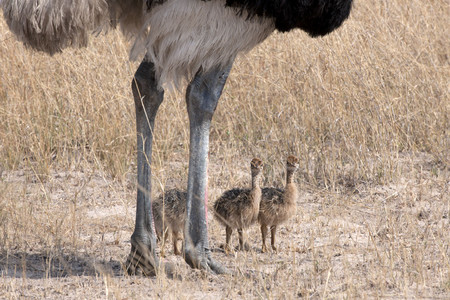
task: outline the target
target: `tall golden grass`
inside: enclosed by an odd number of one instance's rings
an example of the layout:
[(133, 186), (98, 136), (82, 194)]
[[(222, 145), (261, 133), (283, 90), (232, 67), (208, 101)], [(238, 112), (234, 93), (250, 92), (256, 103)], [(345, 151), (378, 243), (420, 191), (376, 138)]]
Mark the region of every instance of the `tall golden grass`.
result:
[[(323, 212), (324, 217), (334, 219), (355, 203), (344, 196), (347, 191), (359, 192), (377, 186), (370, 194), (389, 192), (407, 208), (410, 197), (418, 199), (427, 195), (438, 202), (435, 213), (448, 216), (449, 124), (449, 1), (396, 0), (392, 1), (356, 1), (350, 19), (337, 31), (323, 38), (313, 39), (298, 31), (286, 34), (277, 33), (248, 54), (241, 56), (235, 63), (213, 119), (210, 155), (212, 197), (231, 186), (245, 184), (248, 161), (255, 155), (266, 163), (265, 185), (279, 184), (283, 174), (285, 157), (291, 153), (300, 157), (300, 185), (321, 199), (329, 199), (336, 210)], [(93, 257), (101, 252), (98, 247), (113, 247), (92, 240), (98, 226), (105, 226), (114, 233), (114, 241), (128, 247), (125, 241), (131, 233), (134, 213), (131, 209), (113, 221), (91, 221), (91, 217), (79, 215), (87, 206), (100, 205), (93, 195), (103, 198), (86, 186), (96, 182), (105, 194), (108, 189), (116, 200), (108, 204), (129, 207), (134, 205), (135, 139), (134, 103), (131, 92), (131, 80), (139, 62), (128, 62), (129, 44), (117, 30), (93, 39), (87, 49), (70, 49), (53, 57), (30, 51), (17, 42), (1, 18), (0, 23), (0, 176), (0, 232), (0, 252), (18, 254), (40, 249), (46, 253), (76, 252), (80, 248)], [(417, 238), (416, 218), (408, 215), (405, 222), (405, 244), (399, 245), (389, 239), (386, 253), (378, 249), (377, 236), (367, 228), (367, 247), (374, 244), (375, 250), (369, 254), (357, 246), (352, 250), (355, 255), (376, 255), (359, 275), (366, 284), (355, 284), (350, 261), (344, 262), (345, 286), (330, 276), (331, 251), (324, 254), (328, 259), (319, 264), (322, 251), (309, 244), (299, 248), (313, 256), (311, 269), (302, 264), (294, 271), (308, 273), (296, 295), (326, 297), (331, 285), (339, 286), (334, 297), (385, 296), (444, 296), (450, 294), (448, 226), (430, 227), (436, 239), (429, 240), (433, 252), (426, 245), (413, 251), (406, 244)], [(189, 133), (183, 92), (167, 92), (156, 121), (153, 163), (155, 193), (167, 183), (182, 186), (186, 183)], [(373, 221), (390, 234), (403, 215), (387, 214), (385, 203), (390, 199), (386, 194), (382, 203), (371, 202)], [(426, 155), (430, 169), (425, 182), (421, 177), (400, 191), (392, 190), (392, 185), (410, 180), (406, 172), (419, 176), (423, 164), (414, 162), (405, 167), (405, 157), (421, 157)], [(277, 297), (277, 279), (257, 278), (255, 290), (249, 287), (253, 297)], [(337, 236), (313, 227), (324, 222), (311, 211), (311, 239), (303, 243), (313, 243), (313, 237)], [(225, 282), (230, 298), (238, 297), (239, 284), (251, 286), (251, 278)], [(235, 260), (234, 265), (263, 269), (256, 255)], [(123, 297), (118, 283), (107, 273), (99, 283), (116, 285), (106, 296)], [(415, 282), (414, 289), (390, 289), (390, 283), (398, 286), (397, 277)], [(20, 289), (13, 288), (14, 280), (5, 282), (5, 297), (15, 298)], [(297, 215), (289, 234), (305, 234), (306, 230), (292, 229), (306, 220)], [(428, 275), (425, 269), (435, 262), (442, 267), (429, 267), (440, 274)], [(83, 176), (71, 182), (66, 170)], [(70, 197), (54, 191), (71, 187)], [(223, 290), (203, 295), (227, 297)], [(55, 174), (67, 179), (68, 184), (55, 180)], [(221, 234), (221, 229), (212, 226), (212, 233)], [(417, 252), (429, 261), (417, 261)], [(160, 283), (161, 291), (167, 291), (167, 283)], [(289, 281), (289, 276), (280, 271), (281, 277)], [(338, 230), (341, 225), (333, 224), (330, 228)], [(117, 222), (127, 224), (124, 230)], [(290, 253), (282, 258), (289, 261)], [(93, 293), (94, 298), (105, 295)], [(432, 282), (439, 282), (437, 289)]]
[[(304, 33), (276, 34), (256, 49), (236, 62), (214, 118), (212, 134), (212, 155), (226, 159), (237, 154), (247, 157), (257, 155), (268, 161), (277, 161), (289, 153), (299, 154), (306, 179), (315, 184), (335, 185), (343, 180), (386, 182), (398, 176), (397, 153), (408, 151), (424, 151), (432, 154), (438, 162), (448, 163), (448, 80), (449, 76), (448, 55), (447, 2), (396, 1), (392, 3), (382, 1), (377, 3), (356, 2), (351, 19), (337, 32), (321, 39), (310, 39)], [(129, 85), (137, 64), (127, 61), (128, 44), (117, 31), (93, 40), (89, 49), (70, 50), (52, 58), (23, 49), (2, 22), (1, 69), (0, 161), (5, 169), (32, 167), (44, 176), (54, 167), (68, 168), (81, 158), (119, 177), (128, 171), (135, 158), (134, 108)], [(182, 94), (167, 94), (157, 122), (156, 138), (161, 164), (168, 159), (185, 159), (186, 146), (177, 152), (180, 144), (186, 145), (188, 140), (187, 119)]]

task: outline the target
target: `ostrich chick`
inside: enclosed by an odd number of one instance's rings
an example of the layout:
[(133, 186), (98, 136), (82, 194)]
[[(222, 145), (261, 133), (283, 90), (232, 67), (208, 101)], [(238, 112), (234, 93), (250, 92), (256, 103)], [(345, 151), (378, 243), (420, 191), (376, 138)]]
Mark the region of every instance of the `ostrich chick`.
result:
[(258, 220), (261, 226), (262, 240), (262, 252), (267, 252), (266, 243), (266, 238), (269, 225), (271, 230), (271, 244), (273, 251), (277, 251), (275, 244), (275, 238), (277, 226), (288, 220), (291, 216), (295, 214), (296, 208), (296, 201), (298, 197), (298, 192), (297, 185), (293, 182), (294, 175), (299, 165), (298, 157), (290, 156), (287, 158), (286, 173), (286, 184), (285, 189), (273, 188), (262, 188), (262, 196)]
[(237, 188), (226, 191), (222, 195), (214, 204), (215, 218), (226, 227), (226, 237), (225, 252), (230, 251), (230, 239), (233, 229), (237, 229), (239, 236), (239, 250), (248, 250), (249, 248), (244, 239), (243, 229), (247, 228), (252, 224), (256, 222), (258, 217), (261, 198), (261, 190), (260, 183), (262, 175), (263, 164), (261, 160), (255, 157), (251, 162), (251, 166), (252, 184), (251, 189), (241, 189)]
[(174, 254), (179, 256), (181, 253), (177, 246), (180, 231), (184, 230), (186, 207), (186, 203), (187, 193), (176, 189), (172, 189), (167, 191), (158, 198), (152, 203), (152, 209), (154, 220), (155, 229), (158, 240), (162, 241), (161, 250), (161, 256), (164, 256), (164, 245), (169, 231), (171, 232), (173, 244)]

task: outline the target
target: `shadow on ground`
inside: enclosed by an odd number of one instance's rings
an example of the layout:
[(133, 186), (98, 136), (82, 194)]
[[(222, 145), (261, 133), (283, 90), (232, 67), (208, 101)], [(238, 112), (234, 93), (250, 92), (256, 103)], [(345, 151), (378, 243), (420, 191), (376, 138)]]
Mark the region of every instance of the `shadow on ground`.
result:
[(95, 276), (107, 274), (111, 276), (122, 276), (124, 273), (122, 267), (122, 263), (114, 260), (106, 261), (84, 255), (74, 254), (57, 254), (53, 252), (36, 253), (14, 252), (2, 252), (0, 255), (0, 277), (19, 278), (23, 278), (38, 279), (47, 278), (75, 276)]

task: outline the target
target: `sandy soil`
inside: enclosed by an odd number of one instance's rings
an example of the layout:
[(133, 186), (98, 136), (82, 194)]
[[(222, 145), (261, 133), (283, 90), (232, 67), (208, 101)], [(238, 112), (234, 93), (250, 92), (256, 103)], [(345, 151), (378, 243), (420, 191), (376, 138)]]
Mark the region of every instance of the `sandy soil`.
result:
[[(176, 264), (181, 279), (131, 277), (123, 274), (123, 264), (130, 249), (129, 240), (134, 225), (135, 193), (133, 173), (128, 181), (118, 182), (98, 172), (76, 170), (54, 171), (44, 183), (38, 180), (31, 171), (2, 172), (0, 183), (0, 278), (0, 298), (109, 299), (165, 298), (169, 299), (268, 298), (328, 297), (333, 298), (450, 298), (449, 251), (449, 186), (448, 167), (438, 163), (426, 154), (404, 154), (404, 175), (398, 182), (379, 185), (360, 183), (343, 186), (337, 191), (311, 187), (299, 177), (301, 193), (297, 203), (297, 214), (280, 229), (278, 235), (279, 253), (261, 253), (259, 226), (252, 227), (248, 232), (251, 251), (224, 255), (219, 246), (224, 242), (225, 230), (210, 216), (210, 238), (214, 257), (236, 273), (232, 276), (217, 276), (190, 269), (181, 258), (173, 256), (171, 246), (167, 245), (165, 260)], [(215, 199), (223, 190), (213, 171), (210, 175), (210, 198)], [(245, 186), (249, 176), (242, 171), (240, 182)], [(184, 185), (180, 182), (173, 185)]]

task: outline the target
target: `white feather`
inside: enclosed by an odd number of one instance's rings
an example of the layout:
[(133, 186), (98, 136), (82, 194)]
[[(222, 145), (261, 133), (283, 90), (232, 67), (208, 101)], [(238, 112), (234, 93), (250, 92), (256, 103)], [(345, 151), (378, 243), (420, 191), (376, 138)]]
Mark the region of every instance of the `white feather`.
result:
[(248, 19), (245, 13), (241, 15), (234, 9), (225, 7), (225, 1), (175, 0), (169, 0), (161, 5), (155, 5), (144, 18), (145, 22), (131, 51), (130, 56), (133, 60), (145, 54), (155, 63), (157, 77), (160, 85), (166, 84), (174, 84), (177, 88), (184, 79), (189, 81), (201, 67), (206, 70), (218, 65), (225, 66), (234, 60), (238, 53), (248, 51), (267, 38), (275, 28), (272, 20), (263, 18), (256, 18)]
[(10, 28), (20, 40), (34, 48), (52, 54), (68, 47), (81, 47), (87, 45), (89, 33), (107, 29), (110, 25), (119, 23), (124, 34), (135, 39), (134, 45), (130, 52), (130, 58), (136, 59), (145, 55), (154, 62), (160, 88), (163, 84), (178, 87), (183, 80), (190, 81), (199, 69), (208, 70), (213, 67), (228, 65), (239, 53), (248, 51), (268, 37), (275, 27), (272, 19), (255, 17), (248, 19), (246, 13), (240, 13), (234, 8), (225, 7), (225, 0), (204, 1), (200, 0), (168, 0), (160, 4), (154, 4), (151, 9), (147, 8), (145, 1), (111, 0), (0, 0), (4, 15)]

